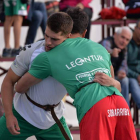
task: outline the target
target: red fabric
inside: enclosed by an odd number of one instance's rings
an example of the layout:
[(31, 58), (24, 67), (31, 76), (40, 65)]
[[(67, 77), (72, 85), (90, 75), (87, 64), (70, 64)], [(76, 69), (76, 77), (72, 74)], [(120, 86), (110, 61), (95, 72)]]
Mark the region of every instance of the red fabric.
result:
[(74, 7), (79, 3), (81, 3), (85, 6), (83, 7), (91, 8), (89, 5), (89, 3), (92, 1), (90, 0), (62, 0), (59, 2), (60, 10), (62, 10), (68, 7)]
[[(85, 115), (81, 121), (80, 124), (80, 140), (137, 140), (134, 126), (129, 108), (124, 98), (120, 96), (116, 95), (111, 95), (113, 96), (108, 96), (105, 98), (96, 103)], [(112, 114), (112, 109), (115, 112), (113, 113)]]
[(55, 6), (58, 6), (59, 4), (59, 2), (55, 1), (53, 2), (52, 2), (47, 5), (46, 4), (46, 8), (47, 10)]
[[(27, 13), (29, 13), (30, 5), (28, 5), (27, 8)], [(27, 19), (27, 16), (29, 15), (25, 16), (25, 19)]]
[(132, 9), (128, 9), (126, 13), (129, 14), (138, 14), (139, 13), (140, 15), (140, 8), (138, 7), (139, 8)]
[(126, 12), (123, 10), (119, 8), (114, 6), (114, 7), (109, 8), (111, 9), (106, 8), (102, 9), (102, 11), (98, 14), (102, 16), (100, 17), (103, 19), (122, 19), (125, 15), (126, 17)]
[(122, 0), (125, 5), (129, 0)]

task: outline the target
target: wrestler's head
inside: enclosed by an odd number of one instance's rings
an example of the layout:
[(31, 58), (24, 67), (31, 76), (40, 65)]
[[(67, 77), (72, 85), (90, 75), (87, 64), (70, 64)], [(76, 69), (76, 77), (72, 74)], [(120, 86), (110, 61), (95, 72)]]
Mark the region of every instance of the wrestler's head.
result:
[(47, 23), (47, 24), (45, 32), (45, 50), (48, 51), (52, 49), (63, 42), (64, 41), (68, 38), (70, 37), (73, 26), (73, 21), (71, 17), (66, 13), (62, 12), (58, 12), (53, 14), (48, 18)]

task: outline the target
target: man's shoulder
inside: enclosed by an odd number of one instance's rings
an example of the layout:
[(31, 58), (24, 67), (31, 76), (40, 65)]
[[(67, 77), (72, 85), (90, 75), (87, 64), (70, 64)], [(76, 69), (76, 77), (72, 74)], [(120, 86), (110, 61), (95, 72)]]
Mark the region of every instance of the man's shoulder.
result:
[(114, 37), (112, 36), (108, 36), (110, 37), (105, 38), (98, 43), (101, 44), (104, 46), (105, 44), (108, 45), (112, 46), (114, 42)]
[(104, 41), (114, 41), (114, 37), (113, 36), (109, 36), (109, 37), (103, 39), (101, 42)]
[(133, 49), (138, 47), (136, 43), (132, 38), (131, 40), (127, 46), (128, 50), (130, 50), (130, 48)]
[(43, 46), (44, 46), (45, 42), (44, 40), (40, 40), (42, 41), (38, 41), (34, 43), (26, 45), (22, 48), (21, 52), (25, 52), (32, 53), (37, 49)]
[(128, 45), (135, 45), (136, 46), (137, 45), (135, 41), (132, 39), (134, 38), (132, 38), (129, 43)]

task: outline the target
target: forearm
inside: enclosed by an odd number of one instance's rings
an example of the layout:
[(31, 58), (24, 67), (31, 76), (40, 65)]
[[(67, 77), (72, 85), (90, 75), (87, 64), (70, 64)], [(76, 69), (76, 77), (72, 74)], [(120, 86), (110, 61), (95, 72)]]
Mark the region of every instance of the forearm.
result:
[(12, 70), (11, 67), (8, 72), (3, 81), (1, 91), (3, 104), (5, 113), (6, 116), (11, 115), (9, 114), (13, 115), (12, 110), (13, 99), (14, 93), (14, 86), (16, 82), (21, 78), (15, 74)]
[(41, 79), (38, 79), (33, 76), (29, 73), (27, 72), (18, 82), (15, 88), (16, 92), (21, 93), (23, 93), (27, 92), (30, 87), (42, 81)]
[(6, 120), (6, 126), (9, 131), (12, 135), (16, 135), (20, 134), (20, 130), (17, 119), (16, 118), (13, 113), (12, 108), (14, 93), (14, 84), (16, 83), (9, 80), (7, 82), (5, 79), (2, 85), (2, 96), (4, 108)]
[(12, 108), (13, 101), (14, 91), (14, 85), (10, 84), (12, 83), (6, 82), (4, 79), (4, 83), (3, 81), (1, 92), (3, 105), (4, 107), (5, 115), (6, 117), (10, 115), (13, 115)]
[(121, 86), (120, 82), (114, 79), (112, 82), (112, 85), (110, 85), (116, 88), (121, 92)]
[(111, 84), (112, 82), (112, 86), (113, 86), (119, 90), (121, 93), (121, 87), (120, 82), (114, 79), (114, 69), (112, 65), (110, 66), (112, 78), (110, 77), (112, 81)]

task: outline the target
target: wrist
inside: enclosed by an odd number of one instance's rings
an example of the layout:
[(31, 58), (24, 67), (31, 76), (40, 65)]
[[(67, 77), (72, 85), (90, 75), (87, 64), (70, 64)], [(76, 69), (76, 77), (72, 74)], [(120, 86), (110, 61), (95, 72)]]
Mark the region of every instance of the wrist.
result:
[(116, 80), (114, 78), (111, 83), (111, 86), (116, 87)]
[(5, 117), (7, 118), (11, 116), (13, 116), (13, 112), (5, 112)]
[(113, 83), (115, 88), (117, 88), (121, 93), (121, 85), (119, 81), (115, 80)]

